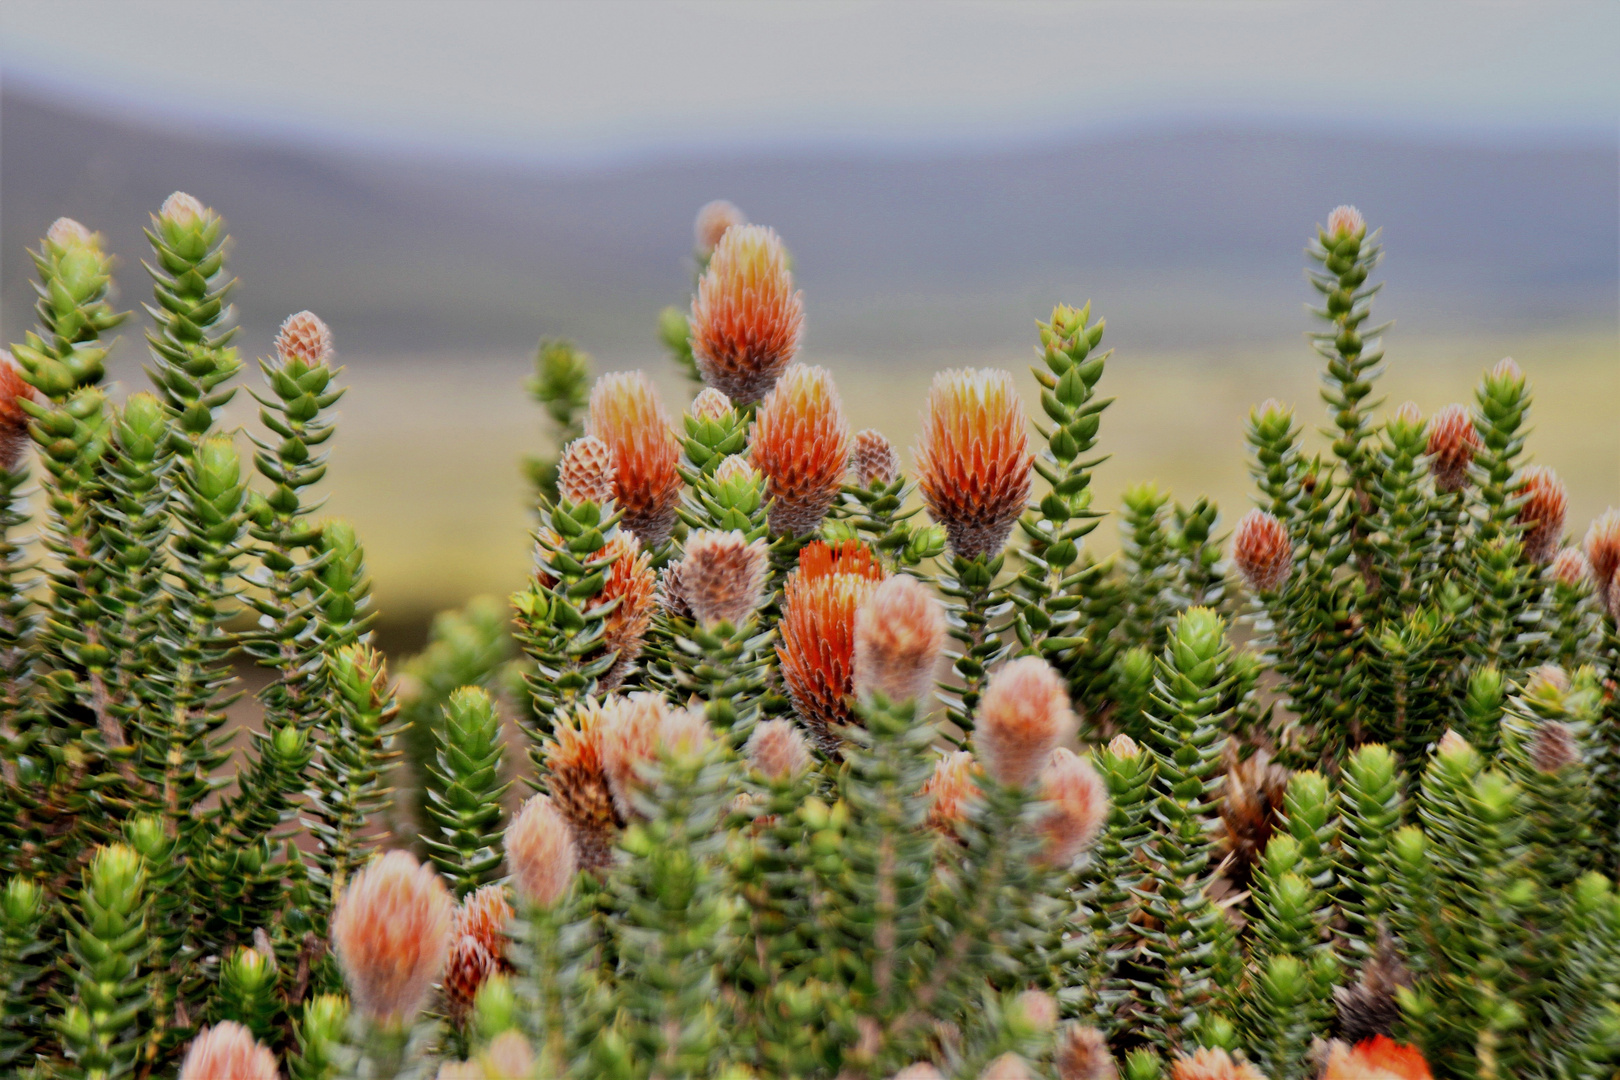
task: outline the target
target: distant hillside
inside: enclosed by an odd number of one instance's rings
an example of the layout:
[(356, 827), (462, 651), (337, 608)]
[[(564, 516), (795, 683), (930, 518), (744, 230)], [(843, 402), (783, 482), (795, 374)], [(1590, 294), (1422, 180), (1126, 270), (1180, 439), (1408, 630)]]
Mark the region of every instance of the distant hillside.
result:
[[(825, 353), (912, 353), (1025, 345), (1031, 319), (1057, 299), (1095, 299), (1116, 343), (1175, 349), (1296, 334), (1303, 328), (1300, 250), (1309, 226), (1339, 201), (1354, 201), (1386, 229), (1390, 314), (1411, 331), (1520, 331), (1555, 325), (1614, 323), (1620, 272), (1620, 190), (1616, 145), (1507, 149), (1284, 131), (1187, 129), (1056, 140), (1049, 147), (922, 158), (765, 153), (721, 159), (660, 160), (602, 171), (546, 169), (432, 158), (406, 159), (198, 136), (166, 126), (86, 116), (5, 85), (0, 120), (0, 243), (6, 340), (19, 336), (29, 300), (25, 247), (63, 212), (104, 231), (127, 261), (144, 253), (139, 226), (170, 190), (183, 187), (225, 212), (236, 237), (244, 321), (257, 336), (280, 314), (310, 305), (334, 322), (350, 354), (458, 350), (481, 354), (526, 351), (541, 333), (570, 333), (604, 354), (646, 351), (657, 308), (686, 298), (690, 218), (704, 200), (726, 196), (785, 235), (809, 302), (809, 348)], [(127, 303), (146, 292), (131, 261), (124, 270)]]

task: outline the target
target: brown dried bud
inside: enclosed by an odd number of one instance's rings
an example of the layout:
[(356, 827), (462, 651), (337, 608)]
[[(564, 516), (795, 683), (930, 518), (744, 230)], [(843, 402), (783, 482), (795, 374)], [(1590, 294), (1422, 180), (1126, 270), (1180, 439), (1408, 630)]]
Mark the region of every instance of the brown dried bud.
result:
[(700, 529), (689, 536), (679, 578), (682, 598), (699, 624), (710, 626), (724, 622), (740, 627), (751, 618), (762, 602), (764, 586), (769, 570), (769, 552), (762, 540), (748, 542), (740, 531), (719, 532)]
[(747, 224), (746, 217), (738, 207), (726, 200), (714, 200), (701, 207), (694, 222), (694, 241), (696, 251), (700, 257), (707, 258), (714, 252), (727, 230), (734, 226)]
[(1062, 678), (1046, 660), (1032, 656), (1016, 659), (1003, 666), (990, 679), (982, 699), (974, 737), (979, 756), (988, 774), (1000, 783), (1012, 787), (1027, 787), (1034, 781), (1055, 748), (1074, 734), (1075, 720)]
[(1170, 1072), (1171, 1080), (1267, 1080), (1264, 1076), (1246, 1062), (1234, 1061), (1224, 1049), (1199, 1048), (1192, 1056), (1177, 1056), (1172, 1063)]
[(1329, 213), (1327, 231), (1330, 236), (1336, 239), (1360, 235), (1365, 231), (1365, 219), (1356, 207), (1348, 205), (1341, 205)]
[(773, 781), (782, 782), (801, 774), (812, 765), (812, 756), (806, 739), (790, 721), (783, 719), (772, 719), (757, 724), (746, 745), (746, 753), (749, 761), (763, 776)]
[(935, 670), (944, 647), (946, 631), (945, 610), (922, 583), (906, 574), (884, 580), (857, 611), (855, 622), (854, 687), (857, 696), (864, 700), (879, 692), (892, 703), (915, 701), (919, 715), (928, 712)]
[(1529, 466), (1523, 470), (1517, 492), (1523, 499), (1516, 520), (1524, 527), (1522, 541), (1525, 558), (1534, 565), (1545, 564), (1552, 559), (1562, 539), (1567, 511), (1568, 499), (1566, 487), (1549, 467)]
[(207, 210), (199, 200), (185, 192), (175, 191), (162, 204), (158, 216), (162, 220), (181, 226), (189, 225), (206, 214)]
[(1400, 960), (1390, 934), (1380, 929), (1374, 954), (1363, 966), (1358, 983), (1350, 987), (1334, 987), (1334, 998), (1337, 1010), (1339, 1032), (1353, 1044), (1378, 1036), (1389, 1036), (1402, 1015), (1396, 996), (1398, 988), (1412, 986), (1412, 976)]
[(930, 827), (946, 836), (957, 837), (959, 826), (967, 820), (968, 807), (982, 795), (976, 778), (982, 771), (973, 755), (967, 751), (957, 751), (946, 755), (937, 761), (933, 772), (920, 791), (921, 796), (931, 800), (927, 822)]
[(558, 488), (561, 498), (571, 503), (591, 502), (603, 505), (613, 499), (617, 471), (612, 450), (607, 444), (594, 436), (586, 435), (571, 442), (565, 450), (559, 463)]
[(504, 846), (513, 883), (524, 902), (543, 908), (551, 908), (567, 893), (578, 869), (578, 855), (570, 827), (546, 795), (536, 795), (527, 801), (506, 829)]
[(888, 485), (899, 475), (899, 459), (895, 448), (881, 432), (869, 428), (856, 433), (852, 462), (852, 467), (857, 483), (862, 487), (869, 488), (875, 485)]
[(1582, 758), (1579, 747), (1570, 728), (1562, 723), (1549, 721), (1540, 725), (1533, 739), (1530, 749), (1530, 759), (1535, 769), (1546, 774), (1556, 774), (1565, 768), (1579, 763)]
[(1041, 858), (1049, 866), (1064, 870), (1093, 842), (1110, 812), (1107, 786), (1089, 762), (1063, 746), (1053, 750), (1039, 778), (1039, 798), (1051, 806), (1036, 825), (1046, 842)]
[(9, 351), (0, 349), (0, 468), (8, 471), (15, 469), (24, 456), (31, 441), (29, 426), (31, 419), (20, 402), (38, 400), (35, 391), (24, 379)]
[(658, 602), (670, 616), (686, 619), (693, 619), (693, 612), (685, 598), (680, 563), (671, 563), (660, 573), (657, 595)]
[(444, 967), (454, 926), (455, 906), (444, 883), (432, 867), (421, 865), (410, 852), (395, 850), (368, 865), (354, 877), (339, 899), (331, 927), (332, 943), (357, 1010), (383, 1025), (409, 1025), (420, 1011)]
[(732, 403), (726, 394), (712, 387), (706, 387), (694, 397), (689, 409), (690, 415), (696, 419), (719, 420), (734, 411)]
[(1471, 414), (1463, 404), (1453, 404), (1444, 407), (1432, 417), (1428, 428), (1427, 451), (1430, 458), (1430, 468), (1437, 490), (1448, 493), (1459, 491), (1469, 484), (1469, 469), (1481, 444), (1480, 437)]
[(1102, 1032), (1093, 1027), (1072, 1023), (1065, 1026), (1058, 1038), (1055, 1059), (1059, 1080), (1117, 1080), (1117, 1070)]
[(306, 310), (290, 315), (282, 324), (274, 342), (274, 348), (283, 363), (296, 360), (312, 367), (328, 364), (334, 357), (332, 330), (320, 318)]
[(1286, 793), (1289, 770), (1273, 763), (1267, 750), (1260, 749), (1247, 759), (1236, 761), (1228, 772), (1224, 798), (1221, 807), (1228, 861), (1225, 873), (1229, 880), (1240, 887), (1248, 881), (1253, 868), (1259, 861), (1278, 822)]
[(1239, 522), (1234, 532), (1233, 559), (1249, 586), (1257, 592), (1271, 592), (1281, 587), (1291, 574), (1293, 559), (1292, 544), (1286, 528), (1274, 515), (1257, 508), (1249, 511)]
[(209, 1028), (204, 1028), (193, 1041), (180, 1068), (179, 1080), (278, 1080), (279, 1072), (275, 1056), (272, 1051), (260, 1044), (247, 1028), (233, 1021), (223, 1021)]

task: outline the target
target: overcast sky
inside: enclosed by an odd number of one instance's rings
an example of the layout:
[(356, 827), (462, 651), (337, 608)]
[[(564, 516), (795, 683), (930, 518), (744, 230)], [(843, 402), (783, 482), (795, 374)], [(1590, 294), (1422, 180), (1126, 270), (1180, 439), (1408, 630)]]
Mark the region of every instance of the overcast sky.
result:
[(570, 3), (402, 0), (186, 2), (182, 0), (5, 0), (0, 5), (0, 60), (13, 84), (196, 124), (368, 144), (558, 160), (587, 160), (691, 148), (832, 145), (922, 149), (1201, 117), (1318, 121), (1492, 138), (1600, 133), (1612, 138), (1620, 118), (1620, 3), (1470, 3), (1441, 0), (1346, 3), (1276, 0), (1103, 3), (742, 2)]

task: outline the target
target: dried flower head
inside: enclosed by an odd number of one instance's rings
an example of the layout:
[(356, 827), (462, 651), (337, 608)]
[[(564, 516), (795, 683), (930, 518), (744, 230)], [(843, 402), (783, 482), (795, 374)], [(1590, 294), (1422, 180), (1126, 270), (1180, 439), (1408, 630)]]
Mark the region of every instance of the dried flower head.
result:
[(1250, 510), (1239, 522), (1234, 532), (1233, 559), (1251, 589), (1261, 593), (1275, 591), (1286, 582), (1292, 570), (1293, 558), (1292, 544), (1286, 528), (1272, 513), (1256, 508)]
[(1089, 761), (1062, 747), (1053, 750), (1039, 778), (1039, 798), (1050, 805), (1036, 826), (1046, 840), (1041, 859), (1049, 866), (1065, 868), (1094, 841), (1109, 813), (1109, 797), (1106, 785)]
[(732, 402), (724, 393), (712, 387), (705, 387), (694, 398), (689, 409), (690, 415), (697, 419), (722, 419), (733, 410)]
[(663, 544), (673, 530), (682, 483), (678, 470), (680, 445), (651, 380), (641, 371), (608, 373), (597, 380), (590, 397), (586, 431), (612, 449), (615, 468), (614, 491), (617, 506), (624, 512), (623, 525), (651, 549)]
[(571, 827), (547, 795), (536, 795), (528, 800), (508, 826), (504, 838), (504, 846), (514, 887), (525, 903), (545, 908), (553, 907), (568, 891), (578, 869), (579, 859)]
[(1590, 525), (1583, 544), (1600, 601), (1613, 617), (1620, 604), (1615, 603), (1613, 582), (1620, 569), (1620, 509), (1610, 508)]
[(967, 821), (970, 806), (982, 795), (976, 778), (983, 772), (973, 754), (967, 751), (954, 751), (937, 760), (933, 772), (920, 791), (922, 797), (931, 800), (929, 804), (928, 826), (949, 837), (959, 837), (959, 826)]
[(773, 500), (769, 513), (773, 534), (803, 536), (814, 532), (839, 492), (846, 473), (851, 437), (840, 398), (830, 373), (823, 368), (796, 364), (786, 369), (759, 407), (751, 435), (750, 456), (753, 464), (765, 475), (767, 495)]
[(1388, 1035), (1402, 1015), (1396, 995), (1398, 988), (1412, 986), (1412, 976), (1398, 957), (1393, 940), (1387, 931), (1380, 928), (1373, 956), (1364, 964), (1357, 983), (1348, 987), (1335, 987), (1333, 992), (1340, 1033), (1353, 1043), (1377, 1035)]
[(742, 225), (727, 229), (716, 244), (693, 301), (690, 319), (690, 345), (703, 380), (741, 406), (761, 400), (796, 356), (802, 339), (804, 316), (802, 293), (796, 292), (783, 244), (773, 229), (755, 225)]
[(746, 745), (746, 753), (749, 761), (758, 772), (772, 781), (782, 782), (801, 774), (812, 765), (811, 753), (805, 738), (791, 722), (781, 719), (762, 721), (755, 728)]
[(747, 541), (742, 533), (735, 530), (724, 532), (700, 530), (688, 537), (679, 580), (683, 599), (697, 621), (705, 626), (726, 622), (739, 627), (751, 617), (763, 601), (763, 591), (769, 571), (769, 552), (762, 540)]
[(614, 843), (624, 819), (617, 812), (605, 762), (606, 715), (600, 706), (588, 702), (579, 708), (572, 719), (559, 722), (553, 730), (553, 740), (545, 755), (550, 791), (556, 810), (570, 826), (580, 868), (598, 871), (612, 864)]
[(203, 217), (208, 212), (203, 204), (190, 194), (180, 191), (175, 191), (164, 201), (157, 216), (162, 220), (181, 226), (186, 226)]
[(1072, 1023), (1065, 1026), (1058, 1037), (1055, 1060), (1059, 1080), (1117, 1080), (1117, 1069), (1102, 1032), (1093, 1027)]
[(1029, 447), (1022, 403), (1008, 372), (993, 369), (944, 371), (934, 377), (916, 451), (917, 475), (922, 497), (934, 519), (945, 527), (952, 552), (967, 559), (993, 555), (1002, 549), (1016, 519), (1024, 512), (1030, 493), (1033, 455)]
[(1283, 806), (1289, 775), (1288, 769), (1274, 763), (1268, 751), (1260, 748), (1248, 758), (1235, 761), (1228, 771), (1221, 811), (1227, 855), (1225, 876), (1238, 886), (1248, 881), (1253, 868), (1259, 861), (1278, 822)]
[(1426, 450), (1430, 460), (1430, 468), (1437, 490), (1448, 493), (1459, 491), (1469, 483), (1469, 469), (1481, 444), (1480, 437), (1471, 414), (1465, 405), (1453, 404), (1444, 407), (1433, 416), (1429, 424)]
[(856, 613), (853, 686), (858, 697), (865, 699), (879, 692), (894, 704), (914, 699), (919, 713), (927, 712), (935, 670), (944, 647), (946, 631), (944, 608), (921, 582), (907, 575), (898, 575), (882, 582)]
[(1193, 1055), (1178, 1055), (1172, 1063), (1170, 1072), (1171, 1080), (1265, 1080), (1264, 1076), (1246, 1062), (1234, 1061), (1224, 1049), (1213, 1048), (1199, 1048)]
[(1328, 234), (1335, 239), (1359, 235), (1365, 231), (1365, 220), (1360, 211), (1354, 206), (1342, 205), (1331, 211), (1328, 217)]
[(377, 1022), (388, 1025), (408, 1025), (419, 1013), (444, 967), (454, 927), (455, 905), (444, 883), (432, 867), (421, 865), (410, 852), (395, 850), (370, 863), (354, 877), (339, 899), (331, 926), (332, 943), (356, 1008)]
[(617, 470), (612, 449), (607, 444), (593, 436), (587, 435), (576, 439), (568, 445), (561, 457), (558, 470), (558, 489), (561, 497), (571, 503), (591, 502), (603, 505), (614, 498)]
[(868, 428), (856, 433), (851, 466), (857, 482), (862, 487), (869, 488), (875, 485), (889, 485), (899, 474), (899, 459), (896, 450), (887, 438), (880, 431)]
[(1556, 774), (1565, 768), (1581, 762), (1581, 754), (1573, 734), (1568, 726), (1560, 722), (1550, 721), (1539, 725), (1530, 747), (1530, 759), (1535, 769), (1546, 774)]
[(1378, 1035), (1356, 1044), (1353, 1048), (1337, 1040), (1329, 1047), (1327, 1064), (1321, 1080), (1432, 1080), (1432, 1074), (1421, 1052), (1414, 1047), (1397, 1043), (1385, 1035)]
[(1522, 471), (1518, 492), (1522, 500), (1516, 520), (1525, 528), (1522, 534), (1523, 551), (1527, 560), (1536, 565), (1545, 564), (1552, 559), (1562, 539), (1568, 504), (1567, 490), (1550, 467), (1530, 466)]
[(282, 362), (299, 361), (311, 367), (327, 364), (334, 358), (334, 350), (332, 332), (325, 322), (311, 312), (306, 310), (290, 315), (282, 324), (274, 341), (274, 347)]
[(701, 207), (694, 222), (694, 241), (696, 251), (700, 257), (707, 258), (712, 254), (727, 231), (734, 226), (747, 224), (746, 217), (738, 207), (726, 200), (714, 200)]
[(783, 677), (797, 713), (819, 747), (828, 754), (837, 753), (841, 738), (836, 730), (854, 720), (848, 699), (853, 689), (855, 613), (887, 575), (868, 548), (852, 539), (835, 548), (817, 540), (800, 551), (798, 568), (789, 575), (783, 592), (783, 615), (779, 628), (781, 643), (777, 650)]
[(1002, 785), (1027, 788), (1045, 765), (1053, 750), (1072, 735), (1076, 724), (1062, 676), (1041, 657), (1028, 656), (1008, 662), (991, 677), (981, 700), (974, 741), (987, 773)]
[(8, 471), (15, 469), (24, 456), (31, 440), (29, 429), (30, 418), (20, 404), (23, 400), (36, 400), (36, 392), (24, 379), (9, 351), (0, 349), (0, 468)]
[(99, 246), (97, 236), (78, 221), (64, 216), (57, 219), (47, 229), (45, 239), (49, 245), (61, 248), (84, 245), (91, 246)]
[(223, 1021), (200, 1032), (193, 1041), (180, 1068), (179, 1080), (278, 1080), (279, 1072), (276, 1058), (272, 1051), (258, 1042), (249, 1029), (233, 1021)]

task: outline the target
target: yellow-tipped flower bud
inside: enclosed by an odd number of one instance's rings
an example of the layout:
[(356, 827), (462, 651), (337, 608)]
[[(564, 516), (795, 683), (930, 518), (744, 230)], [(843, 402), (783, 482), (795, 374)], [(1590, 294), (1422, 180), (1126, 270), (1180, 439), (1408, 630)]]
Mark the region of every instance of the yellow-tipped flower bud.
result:
[(916, 700), (919, 713), (927, 713), (936, 668), (945, 644), (946, 624), (944, 609), (920, 581), (907, 575), (899, 575), (882, 582), (856, 613), (853, 687), (859, 698), (866, 699), (879, 692), (892, 703)]
[(1365, 231), (1365, 221), (1363, 215), (1355, 206), (1341, 205), (1329, 213), (1327, 231), (1329, 236), (1335, 239), (1362, 235)]
[(525, 903), (548, 909), (556, 905), (567, 893), (578, 870), (578, 854), (570, 827), (548, 796), (536, 795), (528, 800), (506, 830), (504, 844), (508, 864), (516, 890)]
[(695, 250), (701, 259), (710, 257), (728, 230), (734, 226), (747, 224), (746, 217), (738, 207), (726, 200), (713, 200), (700, 208), (694, 222), (694, 238)]
[(1022, 403), (1009, 373), (994, 369), (944, 371), (934, 378), (916, 454), (918, 482), (924, 501), (935, 520), (945, 527), (952, 552), (967, 559), (993, 555), (1003, 549), (1014, 522), (1025, 511), (1030, 491), (1033, 454), (1029, 448)]
[(1518, 493), (1523, 499), (1516, 518), (1524, 528), (1522, 541), (1525, 558), (1534, 565), (1550, 562), (1562, 540), (1568, 505), (1567, 489), (1550, 468), (1539, 466), (1528, 466), (1521, 475)]
[(1292, 570), (1293, 560), (1292, 544), (1286, 528), (1273, 514), (1256, 508), (1249, 511), (1239, 522), (1234, 532), (1233, 559), (1251, 589), (1261, 593), (1272, 592), (1285, 584)]
[(1047, 842), (1041, 858), (1047, 865), (1063, 870), (1094, 841), (1109, 813), (1109, 799), (1106, 784), (1088, 761), (1063, 746), (1053, 750), (1039, 778), (1039, 798), (1050, 806), (1036, 826)]
[(1437, 490), (1448, 493), (1458, 491), (1469, 484), (1469, 469), (1481, 444), (1480, 437), (1471, 415), (1465, 405), (1453, 404), (1443, 407), (1431, 420), (1428, 429), (1427, 452), (1430, 458), (1430, 467)]
[(749, 761), (758, 772), (770, 780), (780, 782), (788, 780), (806, 771), (812, 765), (812, 756), (806, 739), (790, 721), (774, 718), (757, 724), (746, 745), (746, 753)]
[(682, 598), (696, 620), (706, 626), (724, 622), (740, 627), (751, 617), (763, 601), (763, 590), (769, 570), (769, 552), (763, 541), (748, 542), (740, 531), (721, 532), (702, 530), (693, 533), (688, 539), (678, 579)]
[(356, 1008), (378, 1023), (388, 1026), (409, 1025), (421, 1010), (444, 967), (454, 926), (455, 906), (444, 883), (432, 867), (422, 865), (407, 851), (391, 851), (359, 872), (339, 899), (331, 928), (333, 946)]
[(600, 378), (591, 392), (586, 431), (611, 448), (616, 471), (614, 480), (616, 505), (624, 512), (623, 525), (651, 549), (667, 541), (674, 524), (682, 483), (678, 470), (680, 446), (654, 386), (642, 371), (608, 373)]
[(607, 444), (594, 436), (586, 435), (571, 442), (565, 450), (559, 463), (558, 488), (560, 496), (571, 503), (591, 502), (602, 504), (614, 498), (617, 472), (613, 452)]
[(311, 312), (306, 310), (290, 315), (282, 324), (274, 342), (275, 350), (283, 362), (299, 361), (311, 367), (327, 364), (334, 358), (334, 349), (332, 332), (325, 322)]
[(998, 782), (1011, 787), (1028, 787), (1037, 777), (1054, 749), (1073, 735), (1075, 720), (1061, 675), (1043, 658), (1028, 656), (1011, 661), (992, 675), (980, 704), (974, 738), (978, 753), (988, 774)]
[(750, 461), (766, 476), (768, 496), (773, 500), (769, 514), (772, 534), (804, 536), (814, 532), (837, 496), (846, 474), (851, 436), (831, 374), (821, 367), (794, 365), (787, 369), (759, 407), (751, 435)]
[(717, 242), (694, 299), (690, 319), (690, 342), (698, 369), (707, 384), (726, 394), (735, 404), (744, 405), (762, 400), (795, 357), (802, 339), (804, 316), (802, 294), (795, 291), (782, 242), (773, 230), (756, 224), (728, 226)]
[(278, 1080), (280, 1074), (275, 1056), (272, 1051), (259, 1043), (247, 1028), (233, 1021), (224, 1021), (200, 1032), (193, 1041), (180, 1068), (179, 1080)]

